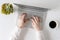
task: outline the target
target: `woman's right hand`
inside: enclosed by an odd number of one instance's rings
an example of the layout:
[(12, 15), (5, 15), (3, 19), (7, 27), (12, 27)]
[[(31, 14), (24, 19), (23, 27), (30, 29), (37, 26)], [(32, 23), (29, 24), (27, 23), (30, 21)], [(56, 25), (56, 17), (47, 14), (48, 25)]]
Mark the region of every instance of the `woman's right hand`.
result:
[(41, 30), (40, 23), (40, 18), (37, 16), (33, 16), (31, 20), (32, 20), (32, 25), (35, 30), (40, 31)]

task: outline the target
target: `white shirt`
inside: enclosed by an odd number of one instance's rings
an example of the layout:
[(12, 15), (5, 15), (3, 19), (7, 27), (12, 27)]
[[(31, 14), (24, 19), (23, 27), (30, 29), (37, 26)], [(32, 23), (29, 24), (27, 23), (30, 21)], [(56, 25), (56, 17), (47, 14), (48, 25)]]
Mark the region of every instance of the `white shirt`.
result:
[[(20, 39), (21, 35), (20, 37), (21, 30), (22, 31), (25, 29), (21, 29), (17, 27), (16, 27), (14, 31), (13, 29), (13, 33), (10, 34), (12, 34), (9, 40), (22, 40)], [(36, 40), (45, 40), (42, 29), (41, 31), (36, 31)]]

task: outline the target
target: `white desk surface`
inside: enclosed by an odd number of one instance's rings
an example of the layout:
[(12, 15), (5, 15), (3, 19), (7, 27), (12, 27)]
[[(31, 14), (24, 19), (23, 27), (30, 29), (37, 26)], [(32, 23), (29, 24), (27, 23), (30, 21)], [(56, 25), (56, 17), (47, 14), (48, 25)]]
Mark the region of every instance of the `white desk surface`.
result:
[[(9, 40), (10, 35), (12, 31), (16, 27), (16, 20), (17, 20), (17, 16), (18, 16), (18, 14), (16, 10), (14, 13), (6, 16), (6, 15), (2, 15), (0, 11), (0, 40)], [(34, 0), (32, 2), (30, 1), (25, 0), (25, 2), (23, 2), (24, 0), (0, 0), (0, 8), (2, 3), (21, 3), (21, 4), (24, 4), (24, 3), (28, 5), (27, 3), (29, 3), (29, 5), (32, 5), (32, 6), (39, 6), (39, 7), (51, 8), (52, 9), (52, 8), (56, 8), (55, 6), (59, 6), (57, 5), (58, 4), (60, 3), (60, 1), (58, 0), (58, 1), (55, 0), (55, 1), (50, 0), (50, 1), (46, 0), (45, 1), (44, 0), (40, 1), (39, 0), (36, 2), (36, 0), (35, 1)], [(34, 34), (34, 30), (33, 29), (29, 29), (28, 33), (27, 33), (25, 40), (35, 40), (35, 34)], [(49, 5), (51, 2), (52, 1), (52, 5)], [(39, 5), (37, 5), (39, 1)], [(57, 2), (57, 4), (56, 5), (54, 5)], [(55, 36), (53, 36), (55, 40)], [(41, 5), (40, 3), (42, 3)], [(44, 4), (43, 6), (42, 4)], [(46, 4), (48, 4), (47, 6)], [(48, 1), (48, 3), (47, 2)], [(31, 35), (33, 35), (31, 36)], [(39, 6), (40, 5), (40, 6)], [(59, 31), (59, 30), (58, 30)], [(51, 33), (51, 32), (50, 32)], [(59, 37), (59, 36), (58, 36)], [(58, 38), (57, 39), (58, 39)]]

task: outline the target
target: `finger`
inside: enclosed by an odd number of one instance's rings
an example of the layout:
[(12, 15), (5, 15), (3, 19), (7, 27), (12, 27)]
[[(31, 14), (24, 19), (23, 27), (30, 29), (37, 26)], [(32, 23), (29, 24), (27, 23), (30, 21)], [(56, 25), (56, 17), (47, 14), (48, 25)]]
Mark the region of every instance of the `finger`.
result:
[(39, 24), (40, 23), (39, 20), (40, 20), (36, 15), (35, 18), (35, 24)]
[(36, 24), (40, 22), (39, 21), (38, 16), (35, 16), (35, 22)]
[(32, 24), (36, 24), (35, 23), (34, 19), (30, 19), (32, 20)]
[(27, 16), (27, 14), (25, 13), (22, 14), (22, 19), (24, 20)]
[(40, 18), (36, 16), (37, 23), (38, 22), (40, 22)]
[(35, 23), (37, 22), (36, 17), (34, 16), (32, 17)]
[(26, 15), (27, 17), (27, 13), (22, 13), (21, 16)]
[(21, 13), (23, 14), (19, 15), (19, 18), (21, 18), (25, 16), (26, 15), (27, 17), (27, 13)]

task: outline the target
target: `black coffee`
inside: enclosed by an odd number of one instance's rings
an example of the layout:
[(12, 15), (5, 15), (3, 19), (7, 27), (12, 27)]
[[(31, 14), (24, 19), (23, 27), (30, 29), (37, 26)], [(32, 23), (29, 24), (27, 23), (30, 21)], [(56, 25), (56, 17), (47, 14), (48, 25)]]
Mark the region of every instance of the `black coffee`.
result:
[(51, 21), (49, 24), (50, 28), (55, 28), (56, 26), (57, 25), (55, 21)]

